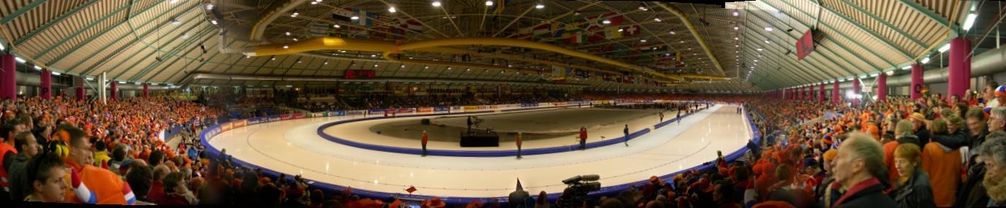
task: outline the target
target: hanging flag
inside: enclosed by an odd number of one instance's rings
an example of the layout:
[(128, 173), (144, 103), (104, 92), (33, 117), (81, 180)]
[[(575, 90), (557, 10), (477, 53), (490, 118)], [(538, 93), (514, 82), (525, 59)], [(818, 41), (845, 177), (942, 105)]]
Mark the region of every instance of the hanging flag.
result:
[(550, 25), (548, 24), (541, 24), (539, 25), (534, 27), (533, 30), (533, 35), (537, 37), (538, 36), (549, 34)]
[(615, 39), (622, 38), (622, 32), (618, 31), (621, 28), (617, 27), (606, 27), (605, 30), (605, 38), (609, 40)]
[(578, 44), (582, 44), (587, 38), (586, 33), (583, 31), (577, 31), (571, 34), (574, 34), (567, 38), (566, 39), (568, 43)]
[(600, 41), (605, 39), (605, 35), (604, 31), (589, 31), (588, 39), (591, 42), (595, 42)]
[(358, 18), (359, 19), (355, 20), (357, 24), (362, 25), (368, 27), (372, 26), (371, 18), (376, 18), (376, 15), (372, 13), (367, 12), (366, 10), (360, 9), (355, 9), (355, 14)]
[(624, 29), (625, 35), (626, 36), (632, 36), (637, 35), (641, 33), (641, 28), (637, 25), (630, 25)]
[(562, 37), (565, 31), (565, 25), (562, 23), (560, 23), (556, 22), (558, 23), (553, 23), (549, 26), (551, 26), (551, 32), (554, 34), (553, 37), (559, 38), (557, 37)]

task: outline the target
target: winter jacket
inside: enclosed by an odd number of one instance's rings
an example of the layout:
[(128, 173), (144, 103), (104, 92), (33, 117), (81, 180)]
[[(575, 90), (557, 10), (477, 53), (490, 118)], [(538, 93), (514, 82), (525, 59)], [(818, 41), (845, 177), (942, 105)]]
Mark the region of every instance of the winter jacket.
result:
[(907, 181), (892, 192), (891, 197), (898, 203), (898, 207), (903, 208), (932, 208), (936, 206), (933, 200), (933, 195), (932, 188), (929, 183), (929, 177), (924, 171), (917, 167), (916, 167), (911, 177)]

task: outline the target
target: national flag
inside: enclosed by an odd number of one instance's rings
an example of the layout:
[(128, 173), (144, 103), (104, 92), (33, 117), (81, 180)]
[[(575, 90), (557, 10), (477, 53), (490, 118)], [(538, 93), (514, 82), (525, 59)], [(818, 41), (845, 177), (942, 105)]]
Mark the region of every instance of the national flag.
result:
[(581, 31), (583, 31), (583, 28), (580, 28), (580, 23), (578, 22), (568, 22), (570, 23), (565, 23), (565, 30), (566, 34), (570, 34), (574, 32)]
[(372, 23), (371, 18), (376, 18), (376, 15), (372, 13), (367, 12), (366, 10), (360, 9), (355, 9), (355, 14), (358, 18), (359, 19), (355, 20), (357, 24), (362, 25), (368, 27), (372, 26)]
[(637, 25), (631, 25), (625, 28), (624, 27), (625, 36), (632, 36), (637, 35), (641, 33), (641, 28)]
[(619, 31), (620, 28), (618, 27), (606, 27), (605, 30), (604, 35), (605, 33), (605, 38), (609, 40), (615, 39), (622, 38), (622, 32)]
[(600, 41), (605, 39), (605, 33), (602, 31), (591, 31), (586, 33), (590, 34), (588, 36), (588, 40), (591, 42), (595, 42)]
[(562, 37), (565, 32), (565, 25), (561, 23), (552, 23), (551, 25), (550, 23), (551, 31), (554, 34), (553, 37)]
[(573, 35), (570, 36), (566, 39), (568, 43), (578, 44), (582, 44), (587, 38), (586, 36), (586, 32), (582, 31), (577, 31), (572, 33)]
[(539, 36), (549, 34), (550, 25), (548, 24), (541, 24), (539, 25), (534, 27), (532, 32), (534, 36)]

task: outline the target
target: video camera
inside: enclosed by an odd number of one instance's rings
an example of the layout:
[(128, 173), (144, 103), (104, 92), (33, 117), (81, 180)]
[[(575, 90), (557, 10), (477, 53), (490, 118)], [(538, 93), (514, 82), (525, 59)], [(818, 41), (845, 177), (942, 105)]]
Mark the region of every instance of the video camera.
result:
[(580, 207), (588, 200), (587, 195), (590, 192), (597, 191), (601, 189), (601, 184), (596, 181), (600, 179), (600, 176), (595, 174), (589, 175), (579, 175), (561, 181), (568, 186), (563, 192), (563, 193), (556, 203), (561, 207)]

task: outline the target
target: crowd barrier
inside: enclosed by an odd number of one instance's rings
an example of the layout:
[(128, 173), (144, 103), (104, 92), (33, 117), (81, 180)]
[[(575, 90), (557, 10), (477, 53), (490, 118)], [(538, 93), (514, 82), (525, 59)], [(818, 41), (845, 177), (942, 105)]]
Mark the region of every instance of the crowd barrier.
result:
[[(437, 196), (419, 195), (379, 192), (360, 189), (352, 189), (352, 194), (365, 198), (379, 199), (398, 198), (402, 200), (418, 202), (435, 197), (439, 197), (450, 206), (462, 206), (474, 200), (479, 200), (484, 202), (493, 201), (498, 201), (502, 204), (508, 201), (508, 196), (492, 197), (459, 197)], [(205, 151), (209, 157), (221, 159), (221, 151), (209, 143), (214, 136), (232, 129), (236, 126), (244, 126), (279, 121), (281, 116), (271, 116), (235, 120), (222, 122), (204, 129), (199, 134), (201, 144), (206, 147)], [(612, 186), (602, 187), (600, 190), (587, 194), (592, 197), (613, 196), (629, 188), (642, 186), (648, 183), (648, 178), (643, 178), (639, 181)], [(282, 173), (250, 163), (240, 159), (227, 157), (237, 166), (253, 169), (261, 169), (262, 173), (271, 177), (278, 177)], [(308, 179), (309, 189), (321, 189), (328, 193), (339, 192), (347, 189), (347, 187), (323, 182), (318, 182)], [(707, 171), (714, 169), (716, 164), (711, 161), (698, 166), (657, 177), (665, 181), (672, 181), (673, 177), (690, 170)], [(742, 115), (749, 124), (752, 135), (751, 143), (760, 144), (762, 135), (751, 119), (747, 114), (747, 108)], [(735, 161), (750, 150), (747, 145), (726, 155), (725, 159), (729, 162)], [(364, 114), (358, 111), (343, 111), (341, 112), (325, 112), (331, 116)], [(550, 202), (555, 202), (562, 193), (551, 193), (546, 196)], [(649, 128), (632, 133), (640, 135), (647, 133)], [(615, 139), (606, 140), (617, 144), (622, 141)], [(596, 142), (592, 145), (609, 145)]]

